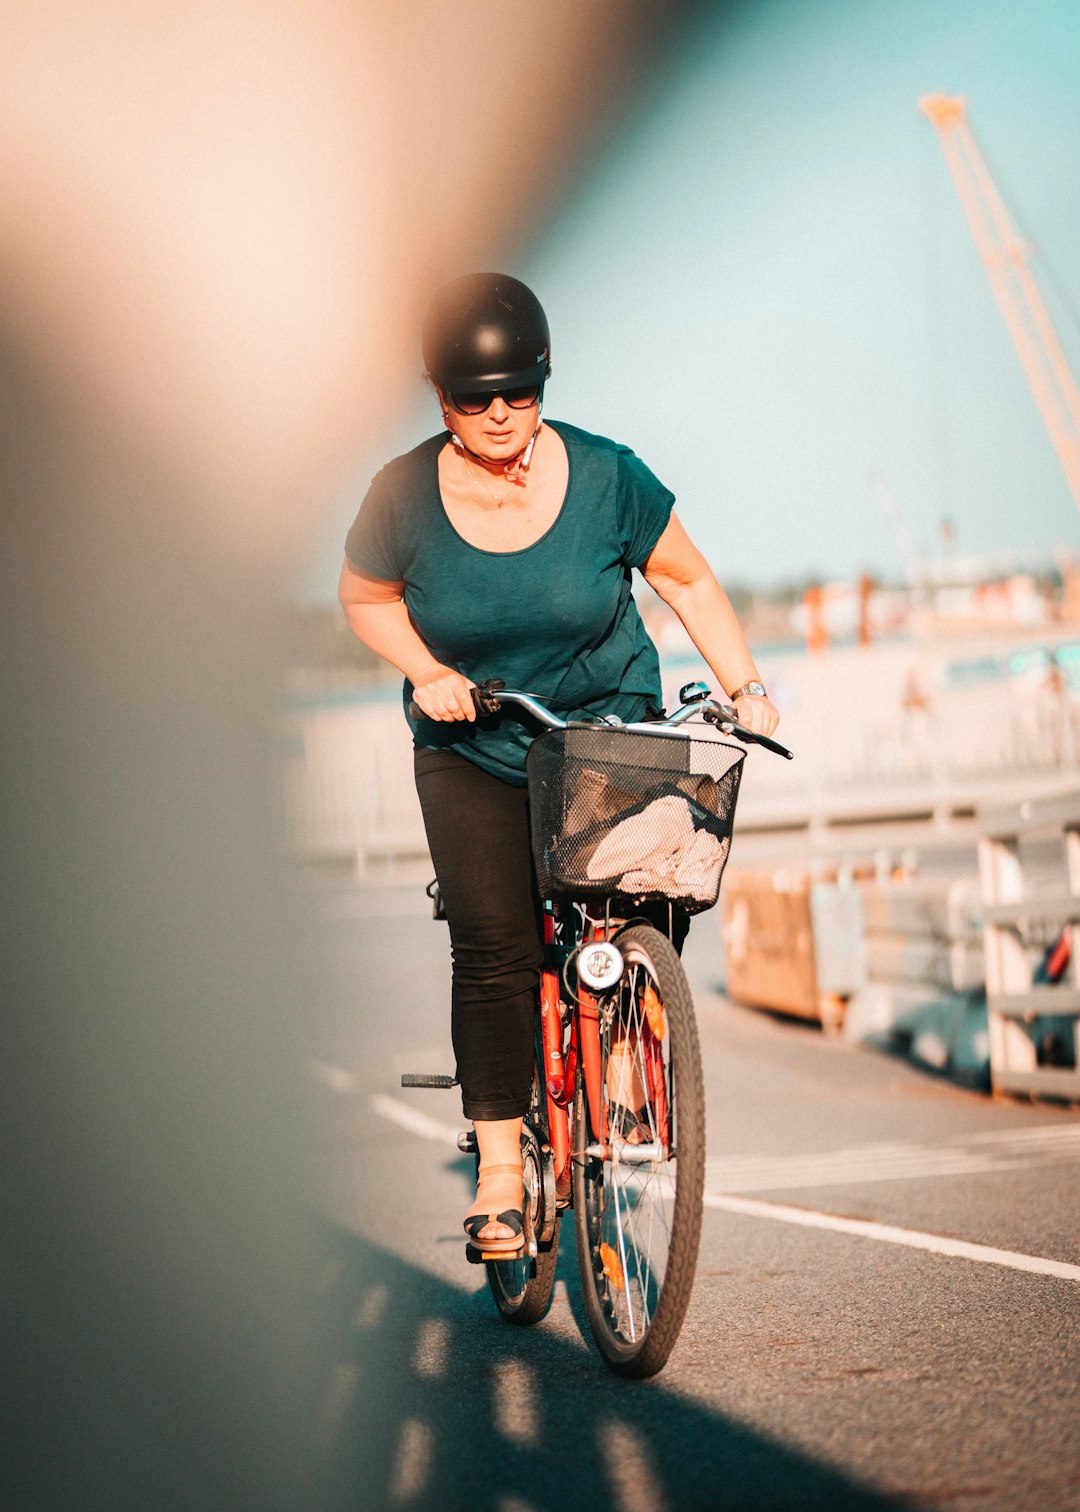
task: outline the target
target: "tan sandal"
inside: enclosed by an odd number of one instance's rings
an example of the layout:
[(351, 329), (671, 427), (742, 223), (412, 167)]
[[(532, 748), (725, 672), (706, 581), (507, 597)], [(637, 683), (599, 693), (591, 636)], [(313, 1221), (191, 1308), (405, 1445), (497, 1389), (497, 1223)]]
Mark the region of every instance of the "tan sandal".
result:
[[(509, 1256), (520, 1252), (525, 1247), (524, 1218), (523, 1209), (519, 1207), (495, 1213), (476, 1213), (465, 1219), (463, 1225), (468, 1240), (467, 1248), (489, 1255)], [(514, 1231), (512, 1237), (501, 1237), (482, 1240), (479, 1236), (480, 1230), (490, 1223), (498, 1222)], [(499, 1172), (514, 1172), (522, 1176), (521, 1164), (505, 1163), (494, 1163), (479, 1167), (478, 1176)]]

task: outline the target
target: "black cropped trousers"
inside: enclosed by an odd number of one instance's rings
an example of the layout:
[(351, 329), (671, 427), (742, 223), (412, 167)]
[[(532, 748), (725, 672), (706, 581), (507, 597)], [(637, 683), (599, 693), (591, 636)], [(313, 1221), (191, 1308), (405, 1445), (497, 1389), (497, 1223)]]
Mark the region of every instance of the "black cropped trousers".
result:
[(453, 752), (415, 748), (415, 775), (428, 841), (449, 924), (453, 964), (451, 1029), (465, 1117), (472, 1119), (504, 1119), (523, 1115), (529, 1106), (534, 1066), (534, 1027), (543, 950), (542, 914), (530, 849), (526, 787), (514, 787)]

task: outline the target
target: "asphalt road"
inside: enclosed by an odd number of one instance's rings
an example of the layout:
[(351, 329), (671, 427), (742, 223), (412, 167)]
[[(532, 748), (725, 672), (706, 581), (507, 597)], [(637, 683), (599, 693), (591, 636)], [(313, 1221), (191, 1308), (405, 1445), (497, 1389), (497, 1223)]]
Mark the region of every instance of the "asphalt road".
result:
[[(731, 1005), (718, 989), (721, 961), (716, 917), (697, 919), (685, 957), (698, 1008), (708, 1091), (708, 1194), (696, 1289), (682, 1336), (663, 1374), (647, 1384), (614, 1379), (587, 1340), (568, 1224), (550, 1316), (532, 1330), (504, 1325), (487, 1294), (482, 1271), (465, 1264), (460, 1222), (470, 1198), (472, 1165), (453, 1148), (452, 1131), (463, 1124), (456, 1092), (401, 1091), (402, 1070), (452, 1070), (448, 1028), (448, 945), (445, 926), (429, 920), (420, 886), (370, 889), (324, 876), (310, 890), (322, 986), (308, 1016), (308, 1090), (317, 1138), (312, 1196), (325, 1232), (322, 1289), (338, 1354), (322, 1383), (321, 1424), (327, 1461), (349, 1507), (493, 1511), (832, 1508), (1064, 1509), (1080, 1507), (1080, 1223), (1080, 1114), (1056, 1106), (998, 1102), (800, 1025)], [(967, 1242), (963, 1254), (942, 1253), (941, 1238)]]

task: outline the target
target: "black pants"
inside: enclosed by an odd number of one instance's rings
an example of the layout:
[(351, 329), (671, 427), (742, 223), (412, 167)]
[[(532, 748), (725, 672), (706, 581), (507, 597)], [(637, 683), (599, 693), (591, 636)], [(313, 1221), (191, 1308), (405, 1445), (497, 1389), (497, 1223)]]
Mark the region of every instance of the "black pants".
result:
[[(527, 788), (511, 786), (453, 752), (417, 748), (414, 752), (415, 777), (429, 845), (449, 924), (453, 959), (452, 1034), (465, 1116), (471, 1119), (503, 1119), (523, 1115), (528, 1109), (532, 1084), (539, 973), (543, 954), (542, 913), (530, 851)], [(682, 948), (690, 920), (684, 911), (661, 903), (639, 909)]]
[(454, 752), (415, 748), (415, 776), (429, 844), (449, 923), (453, 961), (452, 1034), (465, 1116), (471, 1119), (503, 1119), (523, 1115), (529, 1106), (534, 1064), (534, 1027), (542, 953), (542, 916), (530, 851), (526, 789), (507, 784)]

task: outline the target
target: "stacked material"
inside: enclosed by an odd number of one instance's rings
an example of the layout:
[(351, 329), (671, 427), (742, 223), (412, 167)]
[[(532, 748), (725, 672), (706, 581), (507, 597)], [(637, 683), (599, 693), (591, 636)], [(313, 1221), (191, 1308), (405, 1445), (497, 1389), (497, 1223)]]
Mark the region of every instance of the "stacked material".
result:
[(735, 1001), (821, 1022), (826, 1029), (837, 1029), (842, 1021), (846, 1003), (863, 981), (861, 903), (856, 886), (832, 880), (814, 880), (807, 871), (731, 871), (722, 890), (723, 927), (727, 964), (727, 990)]
[(983, 954), (981, 891), (975, 874), (951, 878), (909, 876), (861, 884), (865, 924), (865, 954), (868, 977), (873, 981), (910, 985), (931, 992), (944, 990), (962, 994), (982, 989), (986, 978)]
[(860, 883), (865, 923), (864, 951), (868, 981), (849, 1006), (846, 1030), (852, 1039), (910, 1050), (913, 1057), (932, 1068), (977, 1085), (988, 1083), (988, 1043), (985, 1024), (985, 972), (982, 941), (983, 915), (979, 878), (973, 874), (947, 877), (905, 875)]
[(1080, 924), (1080, 791), (1054, 798), (980, 810), (979, 856), (985, 908), (985, 934), (992, 1079), (994, 1091), (1080, 1102), (1080, 1071), (1077, 1066), (1080, 1037), (1080, 988), (1075, 957)]

